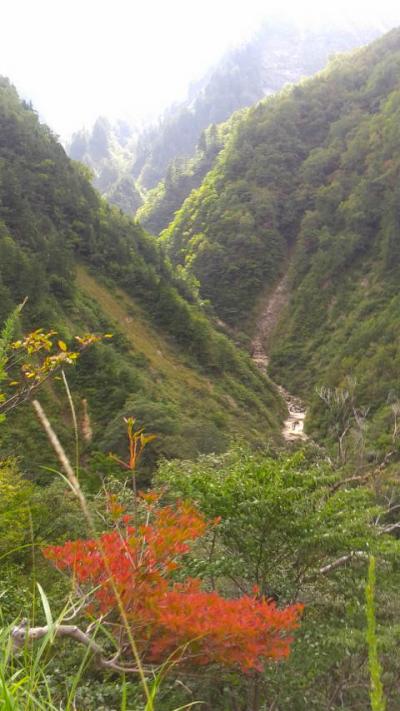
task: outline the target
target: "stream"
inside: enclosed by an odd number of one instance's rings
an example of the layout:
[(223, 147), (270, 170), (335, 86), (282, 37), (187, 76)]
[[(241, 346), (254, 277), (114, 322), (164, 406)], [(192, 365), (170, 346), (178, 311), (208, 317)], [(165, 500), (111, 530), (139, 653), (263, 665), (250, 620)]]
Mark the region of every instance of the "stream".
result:
[[(263, 373), (267, 375), (269, 362), (268, 349), (271, 336), (288, 301), (288, 277), (286, 274), (278, 283), (273, 292), (269, 296), (265, 303), (257, 322), (255, 335), (252, 342), (252, 358), (256, 365)], [(306, 415), (306, 408), (300, 399), (290, 394), (286, 389), (279, 385), (275, 385), (287, 405), (288, 415), (284, 422), (282, 430), (282, 435), (285, 441), (307, 440), (307, 436), (304, 431), (304, 423)]]

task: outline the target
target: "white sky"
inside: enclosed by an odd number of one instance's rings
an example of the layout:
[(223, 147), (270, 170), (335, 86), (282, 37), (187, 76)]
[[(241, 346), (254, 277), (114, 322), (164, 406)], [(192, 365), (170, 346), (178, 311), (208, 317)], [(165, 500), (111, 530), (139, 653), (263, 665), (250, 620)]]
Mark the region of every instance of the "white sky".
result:
[[(188, 83), (201, 75), (230, 46), (238, 42), (276, 7), (306, 24), (324, 15), (332, 5), (322, 0), (48, 0), (0, 0), (1, 29), (0, 58), (0, 74), (8, 76), (23, 96), (31, 100), (43, 119), (58, 133), (64, 137), (83, 125), (89, 126), (100, 113), (112, 119), (119, 117), (142, 119), (158, 113), (171, 102), (184, 96)], [(336, 15), (358, 17), (362, 23), (370, 10), (382, 20), (394, 15), (400, 25), (400, 0), (333, 0)]]

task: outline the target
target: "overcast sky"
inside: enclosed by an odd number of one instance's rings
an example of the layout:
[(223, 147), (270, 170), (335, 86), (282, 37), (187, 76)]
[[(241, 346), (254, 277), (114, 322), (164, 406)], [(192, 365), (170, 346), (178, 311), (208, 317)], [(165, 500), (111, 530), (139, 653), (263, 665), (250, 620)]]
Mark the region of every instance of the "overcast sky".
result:
[[(9, 77), (23, 96), (32, 100), (35, 108), (54, 131), (64, 137), (83, 125), (89, 126), (99, 114), (114, 118), (144, 119), (157, 113), (174, 100), (183, 98), (189, 82), (197, 78), (230, 47), (252, 32), (264, 17), (271, 13), (274, 4), (289, 15), (306, 24), (327, 13), (329, 4), (324, 0), (125, 0), (0, 0), (2, 35), (0, 46), (0, 73)], [(383, 0), (373, 3), (368, 0), (334, 0), (335, 13), (345, 17), (365, 19), (370, 9), (385, 22), (389, 16), (400, 22), (400, 0)]]

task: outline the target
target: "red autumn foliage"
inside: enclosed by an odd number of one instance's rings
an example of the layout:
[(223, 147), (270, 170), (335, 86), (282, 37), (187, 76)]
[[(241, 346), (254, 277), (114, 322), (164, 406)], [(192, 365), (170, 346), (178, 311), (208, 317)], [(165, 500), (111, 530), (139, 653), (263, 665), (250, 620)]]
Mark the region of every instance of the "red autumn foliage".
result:
[(197, 665), (208, 665), (214, 663), (247, 671), (254, 669), (261, 670), (266, 660), (279, 660), (289, 655), (292, 639), (289, 634), (297, 627), (302, 605), (292, 605), (280, 611), (271, 600), (246, 595), (236, 599), (225, 599), (215, 592), (202, 592), (200, 580), (186, 579), (184, 583), (175, 582), (173, 574), (179, 566), (179, 559), (190, 550), (190, 543), (204, 535), (208, 526), (202, 515), (190, 504), (180, 502), (175, 506), (155, 507), (156, 501), (153, 494), (145, 503), (147, 515), (143, 525), (132, 526), (128, 515), (120, 517), (122, 527), (101, 535), (97, 540), (79, 540), (45, 548), (43, 554), (62, 570), (69, 570), (80, 585), (94, 590), (88, 605), (92, 613), (104, 615), (118, 615), (118, 596), (131, 623), (135, 639), (144, 661), (161, 662), (181, 646), (187, 645), (185, 659)]

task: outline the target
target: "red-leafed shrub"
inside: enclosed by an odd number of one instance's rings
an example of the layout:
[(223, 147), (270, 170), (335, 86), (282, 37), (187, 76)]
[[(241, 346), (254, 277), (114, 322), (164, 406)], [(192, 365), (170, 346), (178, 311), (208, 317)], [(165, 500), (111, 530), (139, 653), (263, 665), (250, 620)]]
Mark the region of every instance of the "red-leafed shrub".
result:
[(183, 582), (176, 582), (173, 575), (179, 567), (181, 557), (189, 551), (190, 543), (204, 535), (208, 526), (202, 515), (192, 505), (182, 502), (173, 507), (167, 506), (157, 508), (150, 496), (145, 505), (147, 511), (146, 522), (141, 525), (133, 525), (129, 516), (122, 517), (120, 526), (94, 540), (79, 540), (45, 548), (44, 555), (60, 569), (70, 571), (80, 586), (94, 591), (86, 604), (92, 614), (119, 616), (121, 603), (143, 660), (149, 662), (162, 662), (176, 649), (185, 646), (185, 661), (199, 665), (218, 664), (243, 670), (261, 669), (266, 660), (276, 660), (289, 656), (292, 639), (290, 634), (297, 626), (302, 607), (299, 603), (280, 610), (272, 601), (246, 595), (236, 599), (225, 599), (215, 592), (202, 591), (199, 579), (187, 579)]

